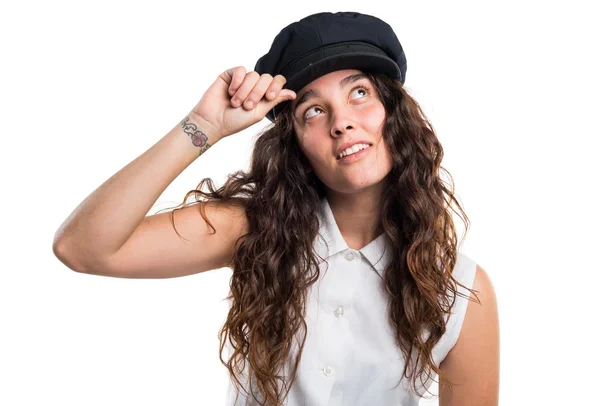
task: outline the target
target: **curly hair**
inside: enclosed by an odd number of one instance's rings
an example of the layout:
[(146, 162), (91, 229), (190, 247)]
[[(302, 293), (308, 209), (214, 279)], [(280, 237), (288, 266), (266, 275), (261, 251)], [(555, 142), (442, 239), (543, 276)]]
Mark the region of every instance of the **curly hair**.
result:
[[(262, 398), (258, 401), (252, 389), (254, 399), (264, 405), (282, 405), (295, 379), (306, 337), (305, 307), (308, 288), (319, 279), (319, 263), (312, 244), (319, 231), (317, 211), (326, 189), (315, 173), (307, 170), (311, 166), (300, 149), (293, 126), (292, 113), (288, 103), (273, 124), (264, 129), (256, 138), (249, 171), (238, 171), (230, 175), (222, 187), (216, 190), (211, 178), (203, 178), (197, 188), (186, 193), (184, 204), (193, 193), (197, 202), (214, 200), (243, 202), (249, 223), (249, 232), (237, 240), (232, 265), (229, 299), (232, 303), (225, 322), (219, 333), (221, 362), (225, 365), (239, 390), (240, 380), (248, 362), (251, 370), (247, 378), (251, 388), (257, 387)], [(419, 105), (400, 83), (380, 74), (366, 72), (375, 87), (386, 112), (382, 135), (393, 161), (392, 169), (383, 181), (388, 185), (383, 189), (380, 228), (391, 241), (393, 255), (384, 272), (385, 289), (389, 296), (389, 319), (395, 328), (396, 341), (406, 360), (402, 376), (410, 379), (416, 393), (416, 377), (432, 377), (432, 371), (439, 375), (442, 384), (452, 385), (432, 359), (432, 350), (446, 331), (446, 323), (457, 294), (472, 300), (457, 290), (457, 284), (472, 292), (451, 275), (458, 258), (458, 243), (452, 213), (457, 213), (465, 225), (465, 236), (470, 222), (455, 196), (453, 179), (441, 165), (443, 150), (432, 126)], [(290, 356), (294, 340), (301, 332), (299, 351), (292, 365), (291, 380), (278, 373)], [(231, 358), (225, 362), (222, 352), (228, 338), (233, 350)], [(449, 186), (441, 178), (442, 171), (449, 175)], [(214, 228), (201, 209), (202, 217)]]

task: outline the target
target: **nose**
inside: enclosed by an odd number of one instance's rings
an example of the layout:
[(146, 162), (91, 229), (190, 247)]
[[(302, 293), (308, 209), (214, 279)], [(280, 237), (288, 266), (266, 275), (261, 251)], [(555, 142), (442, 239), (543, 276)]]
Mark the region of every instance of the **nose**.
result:
[(346, 132), (354, 130), (356, 126), (353, 120), (348, 112), (339, 111), (334, 114), (331, 129), (331, 135), (335, 137), (339, 137)]

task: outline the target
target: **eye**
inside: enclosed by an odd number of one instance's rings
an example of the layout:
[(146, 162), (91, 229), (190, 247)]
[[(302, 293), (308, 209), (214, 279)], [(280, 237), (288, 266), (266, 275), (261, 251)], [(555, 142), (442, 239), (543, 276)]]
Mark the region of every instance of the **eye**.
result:
[(321, 107), (315, 106), (307, 109), (304, 115), (304, 119), (306, 120), (312, 117), (313, 116), (306, 114), (313, 109), (316, 110), (318, 110), (322, 112), (324, 111), (320, 108)]
[(352, 88), (351, 94), (353, 94), (358, 91), (362, 92), (365, 96), (369, 94), (368, 88), (360, 86), (353, 89)]

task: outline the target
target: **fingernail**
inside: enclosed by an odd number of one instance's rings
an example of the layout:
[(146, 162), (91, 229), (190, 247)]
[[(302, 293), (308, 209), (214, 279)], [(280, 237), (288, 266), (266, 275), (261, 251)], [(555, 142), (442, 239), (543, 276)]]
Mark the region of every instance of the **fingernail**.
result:
[(269, 93), (269, 95), (271, 98), (275, 97), (275, 92), (273, 91)]
[(252, 108), (254, 104), (252, 101), (248, 101), (247, 100), (246, 105), (248, 108)]

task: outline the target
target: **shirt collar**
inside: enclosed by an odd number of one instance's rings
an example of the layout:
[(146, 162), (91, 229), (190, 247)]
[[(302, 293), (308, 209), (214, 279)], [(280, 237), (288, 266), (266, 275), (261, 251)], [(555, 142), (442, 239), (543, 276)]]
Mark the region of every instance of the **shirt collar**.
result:
[[(320, 209), (317, 213), (320, 225), (319, 232), (314, 243), (314, 249), (319, 256), (324, 260), (338, 253), (349, 249), (339, 230), (327, 198), (323, 198)], [(367, 259), (382, 278), (386, 265), (390, 262), (392, 253), (392, 247), (387, 234), (383, 233), (358, 251)]]

